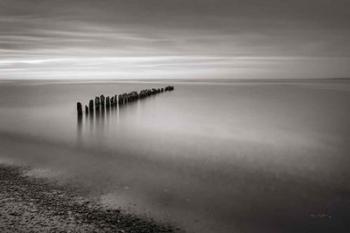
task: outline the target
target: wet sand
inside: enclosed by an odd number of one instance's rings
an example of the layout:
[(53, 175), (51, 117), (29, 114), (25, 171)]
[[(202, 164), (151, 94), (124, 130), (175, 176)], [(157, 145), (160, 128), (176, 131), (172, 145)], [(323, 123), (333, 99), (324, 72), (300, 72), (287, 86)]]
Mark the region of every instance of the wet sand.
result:
[(171, 226), (167, 224), (156, 223), (151, 219), (143, 219), (137, 216), (114, 209), (107, 209), (96, 202), (82, 197), (78, 188), (51, 183), (44, 179), (28, 177), (23, 175), (24, 168), (9, 166), (0, 166), (0, 232), (101, 232), (133, 232), (137, 233), (164, 232), (180, 232), (180, 229)]

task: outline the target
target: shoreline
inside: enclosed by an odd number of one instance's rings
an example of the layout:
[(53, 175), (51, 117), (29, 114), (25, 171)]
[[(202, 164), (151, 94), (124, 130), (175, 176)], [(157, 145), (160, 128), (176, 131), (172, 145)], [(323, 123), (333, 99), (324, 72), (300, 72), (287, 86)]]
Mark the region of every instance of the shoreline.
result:
[(43, 178), (36, 178), (28, 177), (23, 175), (24, 168), (7, 165), (0, 165), (0, 232), (101, 232), (138, 233), (161, 233), (180, 232), (180, 228), (176, 228), (166, 223), (158, 223), (151, 219), (142, 218), (132, 214), (124, 213), (120, 210), (116, 209), (107, 209), (92, 200), (85, 199), (78, 194), (78, 191), (73, 188), (52, 183)]

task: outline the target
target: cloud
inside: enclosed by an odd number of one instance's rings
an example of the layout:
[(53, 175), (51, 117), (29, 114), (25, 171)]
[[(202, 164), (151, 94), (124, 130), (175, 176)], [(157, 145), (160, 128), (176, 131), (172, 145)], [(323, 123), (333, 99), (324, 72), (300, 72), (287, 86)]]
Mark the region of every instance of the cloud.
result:
[[(1, 78), (14, 77), (31, 78), (36, 76), (45, 78), (65, 76), (73, 77), (91, 74), (113, 78), (115, 74), (150, 76), (157, 74), (171, 75), (186, 74), (190, 77), (207, 75), (228, 76), (242, 75), (267, 77), (272, 75), (276, 77), (294, 72), (294, 77), (327, 75), (336, 76), (349, 76), (346, 69), (342, 68), (350, 56), (350, 31), (348, 24), (350, 17), (345, 9), (349, 5), (349, 1), (312, 0), (308, 1), (281, 1), (273, 0), (267, 1), (247, 0), (216, 1), (210, 0), (197, 1), (191, 0), (178, 0), (174, 1), (162, 0), (136, 1), (103, 0), (99, 1), (85, 0), (68, 1), (64, 0), (35, 0), (31, 1), (17, 0), (0, 0), (0, 64)], [(328, 71), (322, 73), (315, 67), (322, 67), (325, 60), (329, 61)], [(302, 63), (306, 60), (313, 65), (309, 68)], [(295, 71), (297, 65), (300, 72)]]

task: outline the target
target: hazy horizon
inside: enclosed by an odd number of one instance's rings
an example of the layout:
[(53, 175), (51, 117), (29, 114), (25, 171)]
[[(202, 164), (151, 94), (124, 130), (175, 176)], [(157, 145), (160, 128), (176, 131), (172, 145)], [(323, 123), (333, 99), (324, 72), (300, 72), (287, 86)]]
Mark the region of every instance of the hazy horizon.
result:
[(247, 1), (181, 0), (116, 1), (108, 0), (52, 0), (48, 1), (0, 0), (0, 79), (174, 79), (250, 79), (274, 79), (350, 77), (350, 16), (348, 12), (350, 2), (345, 0), (280, 1), (276, 0), (265, 1), (251, 0)]

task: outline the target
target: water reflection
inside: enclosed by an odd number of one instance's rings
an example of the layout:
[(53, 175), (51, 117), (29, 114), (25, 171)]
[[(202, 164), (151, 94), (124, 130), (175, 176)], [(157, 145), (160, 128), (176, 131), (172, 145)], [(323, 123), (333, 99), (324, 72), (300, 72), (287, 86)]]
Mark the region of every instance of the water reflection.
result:
[(83, 135), (87, 133), (87, 132), (100, 134), (98, 135), (103, 136), (105, 130), (117, 127), (121, 122), (122, 120), (131, 115), (137, 118), (137, 115), (140, 111), (143, 105), (147, 104), (146, 101), (152, 101), (151, 97), (150, 99), (142, 101), (139, 100), (128, 103), (130, 104), (124, 105), (111, 106), (105, 105), (100, 105), (94, 108), (93, 110), (89, 109), (89, 111), (84, 113), (84, 118), (82, 114), (77, 116), (77, 141), (81, 142)]
[(83, 116), (79, 114), (77, 116), (77, 124), (78, 132), (81, 132), (82, 128)]
[[(144, 89), (139, 92), (135, 91), (118, 95), (108, 96), (105, 97), (104, 95), (97, 96), (93, 99), (89, 100), (89, 106), (85, 105), (85, 117), (89, 119), (90, 129), (94, 129), (94, 125), (96, 130), (97, 131), (103, 133), (105, 127), (110, 125), (110, 118), (117, 112), (117, 122), (119, 122), (120, 113), (122, 108), (125, 111), (127, 111), (134, 108), (131, 106), (139, 106), (140, 100), (148, 99), (152, 99), (157, 95), (164, 92), (169, 92), (174, 90), (174, 86), (168, 86), (164, 88), (160, 88)], [(81, 131), (82, 119), (78, 119), (78, 130), (81, 136)], [(76, 104), (81, 107), (77, 111), (82, 110), (81, 106), (82, 106), (80, 102)], [(80, 111), (82, 116), (82, 111)], [(95, 117), (93, 116), (95, 112)]]

